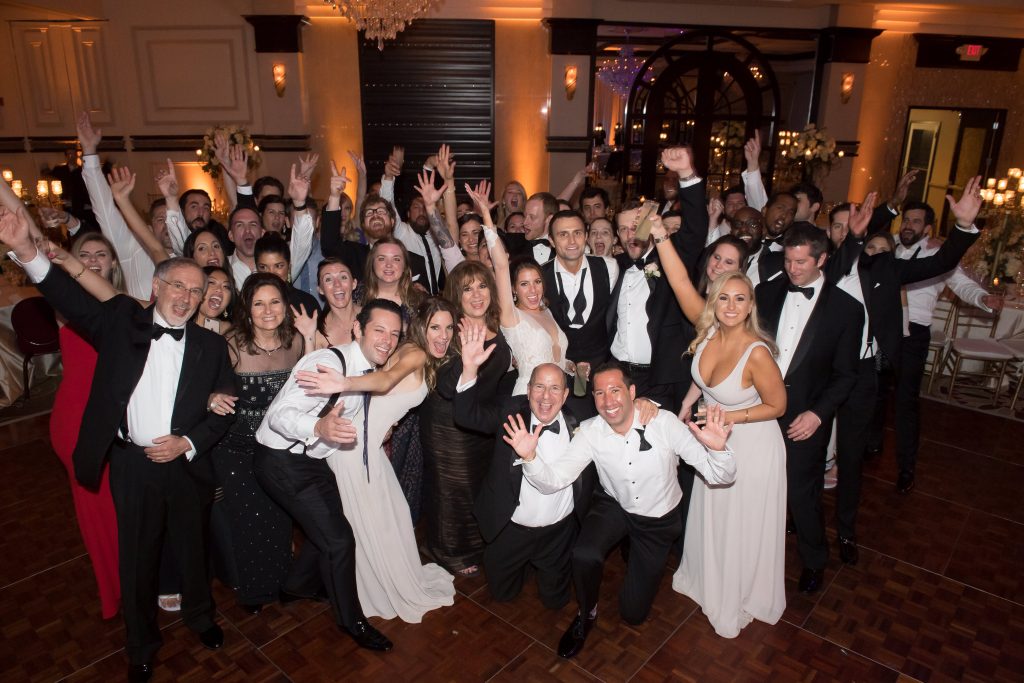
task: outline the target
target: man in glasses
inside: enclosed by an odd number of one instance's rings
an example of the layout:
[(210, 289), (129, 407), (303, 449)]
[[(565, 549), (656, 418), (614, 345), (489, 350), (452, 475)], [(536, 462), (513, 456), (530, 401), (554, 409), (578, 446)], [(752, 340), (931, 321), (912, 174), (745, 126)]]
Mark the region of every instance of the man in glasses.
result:
[(208, 649), (219, 649), (223, 643), (223, 631), (216, 625), (206, 568), (203, 510), (212, 501), (213, 481), (207, 452), (226, 432), (235, 415), (220, 416), (208, 410), (207, 399), (212, 392), (234, 392), (233, 375), (224, 338), (191, 322), (206, 289), (206, 275), (192, 259), (170, 258), (157, 266), (152, 281), (153, 305), (143, 308), (131, 297), (119, 294), (102, 304), (84, 291), (73, 276), (51, 265), (45, 253), (38, 251), (30, 233), (30, 218), (23, 208), (16, 214), (0, 209), (0, 240), (12, 247), (11, 255), (23, 268), (49, 302), (82, 332), (98, 352), (96, 371), (73, 455), (76, 478), (86, 487), (97, 488), (109, 458), (111, 490), (118, 524), (122, 610), (125, 619), (130, 681), (145, 681), (152, 676), (152, 661), (162, 642), (157, 616), (157, 575), (164, 536), (168, 536), (182, 576), (182, 619)]

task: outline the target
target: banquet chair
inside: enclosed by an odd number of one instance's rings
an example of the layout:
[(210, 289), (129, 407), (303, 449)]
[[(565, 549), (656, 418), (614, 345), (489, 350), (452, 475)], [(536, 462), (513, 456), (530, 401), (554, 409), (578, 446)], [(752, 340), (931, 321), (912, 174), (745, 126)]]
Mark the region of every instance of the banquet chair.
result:
[(954, 296), (947, 286), (937, 302), (935, 309), (936, 314), (944, 313), (944, 325), (940, 328), (932, 325), (925, 370), (929, 375), (927, 393), (931, 394), (935, 379), (940, 374), (945, 354), (948, 346), (955, 313)]
[(1016, 388), (1011, 398), (1010, 409), (1011, 415), (1015, 412), (1016, 404), (1020, 397), (1022, 386), (1024, 383), (1024, 338), (1020, 337), (1009, 338), (1001, 339), (1000, 342), (1010, 350), (1014, 356), (1014, 360), (1017, 364)]
[(31, 397), (31, 388), (29, 378), (29, 364), (34, 356), (56, 353), (60, 352), (58, 328), (53, 309), (42, 296), (24, 299), (16, 304), (11, 313), (11, 321), (19, 350), (24, 355), (23, 366), (23, 395), (15, 402), (20, 405)]
[[(994, 337), (999, 317), (999, 312), (990, 313), (964, 303), (958, 300), (954, 305), (954, 321), (949, 348), (936, 374), (940, 374), (948, 367), (951, 371), (951, 375), (946, 402), (951, 401), (957, 380), (965, 376), (973, 376), (986, 380), (995, 379), (992, 397), (996, 404), (1008, 364), (1015, 359), (1012, 350)], [(962, 369), (963, 361), (976, 361), (981, 363), (981, 370), (969, 372)], [(975, 335), (987, 333), (987, 336), (970, 336), (973, 331)]]

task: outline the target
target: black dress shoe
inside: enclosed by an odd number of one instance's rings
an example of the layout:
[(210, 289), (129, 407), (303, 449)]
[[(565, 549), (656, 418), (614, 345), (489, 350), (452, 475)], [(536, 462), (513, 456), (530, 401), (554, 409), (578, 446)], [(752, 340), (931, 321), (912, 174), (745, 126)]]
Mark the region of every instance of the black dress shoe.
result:
[(896, 486), (898, 493), (903, 494), (907, 494), (914, 488), (915, 482), (914, 471), (901, 470), (898, 475)]
[(560, 639), (557, 652), (558, 656), (568, 659), (573, 657), (581, 651), (584, 645), (586, 638), (596, 621), (597, 616), (583, 618), (578, 613), (569, 628)]
[(800, 577), (798, 584), (799, 591), (806, 594), (812, 594), (817, 591), (821, 587), (823, 580), (823, 569), (816, 569), (804, 568)]
[(342, 627), (342, 630), (348, 634), (355, 641), (359, 647), (370, 650), (384, 652), (392, 651), (393, 643), (367, 621), (364, 619), (357, 621), (351, 629)]
[(208, 649), (215, 650), (222, 647), (224, 639), (224, 635), (222, 629), (215, 624), (199, 634), (199, 641)]
[(839, 554), (842, 562), (848, 565), (856, 565), (859, 558), (859, 551), (854, 538), (838, 536), (839, 550)]
[(240, 604), (240, 606), (246, 613), (254, 616), (260, 614), (264, 606), (265, 605), (259, 604)]
[(142, 664), (133, 664), (129, 665), (128, 678), (129, 683), (143, 683), (150, 680), (153, 674), (153, 668), (151, 663), (146, 663)]

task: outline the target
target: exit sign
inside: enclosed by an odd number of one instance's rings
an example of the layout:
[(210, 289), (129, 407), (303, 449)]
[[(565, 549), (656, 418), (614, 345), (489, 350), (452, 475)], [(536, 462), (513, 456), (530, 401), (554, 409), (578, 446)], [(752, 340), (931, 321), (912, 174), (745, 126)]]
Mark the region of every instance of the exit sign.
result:
[(956, 53), (958, 54), (961, 61), (970, 62), (979, 62), (984, 54), (989, 51), (987, 48), (980, 44), (963, 44), (956, 49)]

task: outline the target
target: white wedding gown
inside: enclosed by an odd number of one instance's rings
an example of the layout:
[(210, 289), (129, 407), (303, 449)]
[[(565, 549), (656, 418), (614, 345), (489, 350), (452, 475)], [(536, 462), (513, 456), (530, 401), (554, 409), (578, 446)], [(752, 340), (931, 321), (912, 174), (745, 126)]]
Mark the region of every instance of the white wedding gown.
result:
[(408, 623), (419, 623), (425, 613), (439, 607), (452, 605), (454, 600), (453, 576), (438, 565), (421, 563), (408, 505), (382, 444), (389, 429), (411, 409), (419, 405), (428, 393), (426, 383), (422, 382), (415, 390), (373, 396), (369, 404), (368, 443), (369, 481), (362, 460), (362, 447), (330, 455), (327, 462), (336, 475), (345, 514), (352, 528), (356, 542), (356, 577), (359, 600), (364, 614), (389, 619), (397, 617)]
[(547, 317), (558, 334), (556, 350), (553, 345), (553, 340), (548, 330), (532, 314), (523, 312), (516, 308), (517, 324), (513, 327), (501, 327), (502, 332), (516, 362), (518, 376), (512, 395), (526, 395), (531, 373), (539, 365), (546, 363), (553, 363), (564, 369), (564, 354), (568, 344), (567, 336), (558, 326), (549, 310), (545, 310), (540, 314)]
[[(786, 488), (786, 456), (784, 440), (777, 420), (733, 425), (728, 442), (735, 455), (737, 470), (735, 482), (728, 486), (708, 486), (700, 477), (695, 478), (687, 521), (682, 562), (673, 577), (673, 588), (698, 603), (718, 635), (733, 639), (753, 619), (774, 625), (781, 617), (786, 605), (784, 582)], [(708, 404), (720, 404), (728, 410), (743, 410), (760, 404), (761, 400), (754, 386), (742, 388), (742, 371), (752, 350), (763, 342), (751, 343), (728, 377), (713, 387), (706, 386), (699, 374), (700, 360), (706, 341), (698, 347), (692, 363), (692, 376), (703, 392)]]

